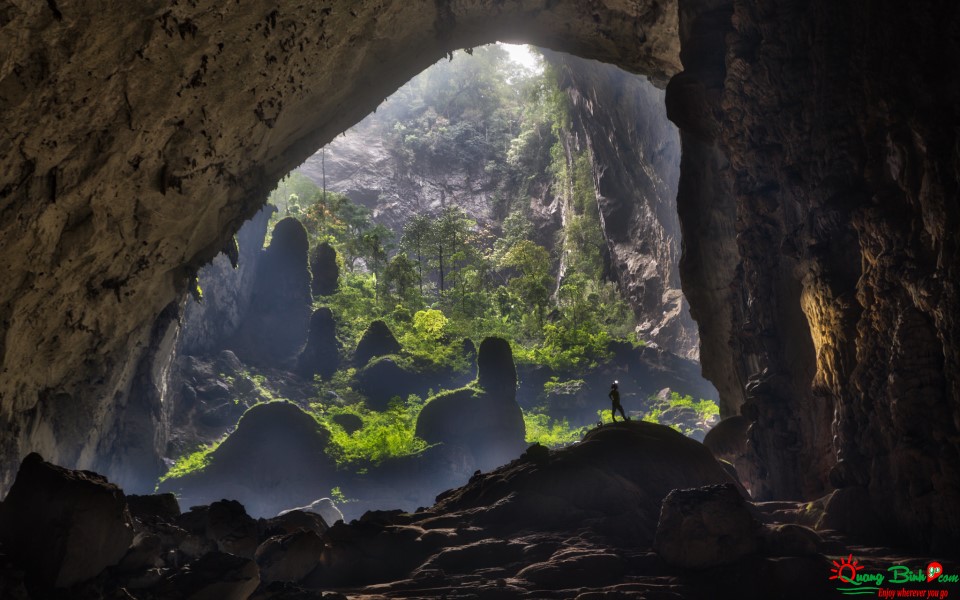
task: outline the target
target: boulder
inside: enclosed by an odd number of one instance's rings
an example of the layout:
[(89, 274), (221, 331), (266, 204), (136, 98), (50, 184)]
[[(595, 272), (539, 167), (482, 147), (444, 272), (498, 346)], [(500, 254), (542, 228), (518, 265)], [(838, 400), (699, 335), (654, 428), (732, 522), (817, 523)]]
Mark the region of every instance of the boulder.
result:
[(189, 506), (213, 502), (222, 498), (239, 500), (250, 514), (259, 517), (272, 517), (285, 508), (306, 504), (329, 493), (335, 464), (325, 453), (330, 435), (314, 418), (292, 403), (284, 402), (269, 402), (253, 406), (240, 418), (236, 429), (210, 454), (208, 466), (178, 478), (167, 479), (159, 484), (159, 491), (178, 493), (183, 504)]
[(260, 583), (258, 567), (253, 560), (221, 552), (212, 552), (206, 554), (177, 572), (175, 576), (165, 586), (171, 595), (162, 597), (174, 597), (192, 600), (247, 600)]
[(734, 563), (744, 557), (759, 552), (761, 539), (761, 526), (736, 486), (732, 484), (723, 484), (691, 489), (675, 489), (664, 499), (654, 542), (654, 548), (668, 564), (682, 568), (703, 569)]
[(165, 494), (141, 495), (128, 495), (126, 498), (129, 510), (133, 518), (142, 523), (148, 524), (163, 523), (174, 523), (181, 514), (180, 506), (174, 494), (164, 493)]
[(320, 515), (328, 526), (332, 526), (339, 521), (343, 521), (344, 517), (342, 513), (330, 498), (321, 498), (305, 506), (287, 510), (281, 512), (278, 516), (284, 516), (291, 513), (299, 511)]
[(313, 531), (299, 531), (292, 533), (271, 537), (261, 544), (256, 551), (255, 560), (260, 570), (261, 580), (265, 582), (281, 581), (296, 582), (301, 580), (312, 571), (317, 565), (324, 547), (323, 539)]
[(292, 509), (281, 512), (278, 516), (268, 519), (260, 519), (259, 526), (262, 537), (269, 537), (302, 531), (312, 531), (320, 536), (329, 528), (326, 520), (322, 515), (316, 512), (300, 509)]
[(43, 587), (66, 587), (96, 576), (107, 567), (118, 563), (126, 553), (134, 538), (133, 525), (123, 492), (100, 475), (87, 471), (73, 471), (45, 462), (39, 454), (31, 453), (23, 460), (14, 483), (0, 508), (0, 542), (6, 550), (15, 556), (30, 578)]
[(336, 326), (332, 312), (328, 307), (321, 307), (315, 311), (311, 317), (309, 331), (306, 345), (297, 360), (297, 371), (303, 378), (312, 379), (314, 375), (318, 375), (325, 380), (329, 380), (339, 367), (339, 357), (340, 345), (336, 336)]
[(383, 321), (378, 319), (371, 322), (358, 343), (353, 360), (356, 367), (361, 368), (366, 365), (373, 358), (401, 352), (401, 347), (387, 324)]
[(177, 524), (191, 534), (201, 536), (214, 543), (218, 551), (225, 552), (252, 559), (259, 542), (259, 531), (257, 522), (249, 516), (239, 502), (228, 500), (221, 500), (206, 506), (196, 506), (179, 518)]
[(322, 242), (316, 246), (310, 255), (310, 267), (312, 274), (312, 291), (315, 296), (328, 296), (333, 294), (337, 291), (339, 284), (339, 266), (337, 262), (337, 252), (328, 242)]
[(230, 375), (235, 375), (240, 373), (244, 370), (244, 366), (234, 352), (230, 350), (223, 350), (218, 354), (217, 363), (224, 372)]

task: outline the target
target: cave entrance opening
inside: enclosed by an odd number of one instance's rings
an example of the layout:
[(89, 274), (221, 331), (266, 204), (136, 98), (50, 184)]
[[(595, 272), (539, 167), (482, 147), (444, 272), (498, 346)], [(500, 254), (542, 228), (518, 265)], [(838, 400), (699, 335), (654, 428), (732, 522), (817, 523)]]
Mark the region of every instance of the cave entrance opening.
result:
[[(609, 387), (616, 379), (623, 403), (633, 418), (659, 421), (699, 440), (719, 419), (717, 390), (699, 375), (697, 332), (679, 286), (680, 230), (675, 202), (680, 162), (679, 133), (666, 116), (663, 91), (644, 78), (612, 66), (542, 49), (495, 44), (453, 53), (409, 81), (360, 122), (323, 147), (277, 184), (266, 207), (240, 229), (233, 248), (199, 271), (196, 301), (187, 301), (177, 352), (175, 397), (173, 468), (162, 485), (198, 503), (209, 501), (189, 481), (205, 469), (218, 444), (246, 411), (266, 401), (289, 400), (315, 416), (330, 434), (327, 440), (304, 439), (301, 446), (324, 445), (336, 466), (389, 479), (410, 454), (436, 460), (429, 447), (437, 442), (418, 418), (426, 400), (469, 384), (475, 375), (480, 341), (491, 336), (509, 340), (520, 381), (510, 400), (522, 413), (520, 446), (538, 441), (550, 447), (573, 443), (598, 421), (610, 421)], [(473, 449), (435, 470), (436, 477), (379, 504), (375, 492), (351, 476), (312, 493), (351, 496), (347, 511), (395, 507), (396, 497), (413, 497), (409, 510), (448, 487), (464, 483), (475, 468), (489, 469), (513, 456)], [(287, 497), (262, 490), (244, 499), (249, 511), (265, 514), (313, 500), (293, 492)], [(509, 415), (498, 425), (509, 430)]]

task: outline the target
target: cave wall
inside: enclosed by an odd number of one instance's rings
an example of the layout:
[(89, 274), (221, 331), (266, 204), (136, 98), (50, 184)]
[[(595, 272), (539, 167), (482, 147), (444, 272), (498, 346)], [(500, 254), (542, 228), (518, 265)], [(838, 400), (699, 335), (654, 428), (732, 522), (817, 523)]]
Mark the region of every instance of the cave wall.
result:
[[(0, 490), (9, 486), (19, 460), (32, 450), (57, 463), (82, 468), (114, 464), (108, 457), (126, 447), (115, 434), (128, 420), (117, 407), (127, 401), (157, 349), (169, 305), (177, 306), (199, 268), (226, 246), (243, 221), (257, 211), (275, 182), (330, 139), (360, 119), (409, 78), (454, 48), (479, 45), (499, 37), (565, 49), (647, 73), (662, 82), (679, 69), (676, 12), (668, 2), (491, 1), (359, 0), (348, 2), (249, 1), (243, 2), (157, 0), (104, 2), (0, 0), (0, 430)], [(163, 396), (146, 394), (147, 427), (162, 436)]]
[[(727, 396), (726, 413), (737, 409), (751, 420), (750, 443), (760, 497), (810, 497), (833, 487), (868, 487), (872, 507), (885, 517), (890, 534), (921, 546), (946, 549), (960, 540), (960, 435), (960, 398), (958, 353), (958, 167), (958, 85), (953, 74), (932, 66), (960, 58), (957, 32), (960, 12), (954, 3), (732, 1), (728, 2), (683, 2), (680, 13), (684, 71), (668, 85), (667, 110), (685, 133), (679, 201), (686, 253), (681, 266), (684, 288), (701, 328), (704, 370)], [(709, 218), (733, 230), (726, 240), (703, 240)], [(708, 348), (725, 340), (732, 352), (715, 356)], [(711, 265), (723, 274), (716, 289), (709, 286)], [(735, 385), (745, 391), (739, 405), (730, 402)], [(712, 260), (702, 260), (712, 246), (719, 251)]]

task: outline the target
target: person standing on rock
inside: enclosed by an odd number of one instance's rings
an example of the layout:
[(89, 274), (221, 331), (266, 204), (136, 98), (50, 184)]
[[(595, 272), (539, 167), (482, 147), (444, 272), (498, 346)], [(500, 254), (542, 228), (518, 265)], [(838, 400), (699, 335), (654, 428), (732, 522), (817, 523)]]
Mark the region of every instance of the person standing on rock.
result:
[(608, 395), (612, 402), (611, 414), (613, 422), (616, 422), (616, 411), (619, 411), (624, 420), (629, 420), (625, 413), (620, 401), (620, 396), (618, 388), (618, 381), (615, 380), (611, 385), (611, 389)]

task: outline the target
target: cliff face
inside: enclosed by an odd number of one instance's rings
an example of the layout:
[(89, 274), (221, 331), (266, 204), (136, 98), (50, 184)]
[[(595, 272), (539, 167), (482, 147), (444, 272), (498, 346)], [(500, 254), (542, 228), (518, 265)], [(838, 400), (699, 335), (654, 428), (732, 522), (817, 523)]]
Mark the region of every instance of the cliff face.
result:
[(699, 337), (681, 291), (678, 266), (681, 253), (680, 229), (676, 205), (680, 158), (680, 139), (676, 127), (667, 119), (663, 92), (644, 79), (612, 66), (549, 52), (548, 59), (558, 67), (562, 76), (561, 85), (571, 99), (573, 110), (573, 128), (589, 151), (601, 220), (611, 259), (614, 275), (637, 317), (642, 338), (678, 355), (695, 359), (699, 358)]

